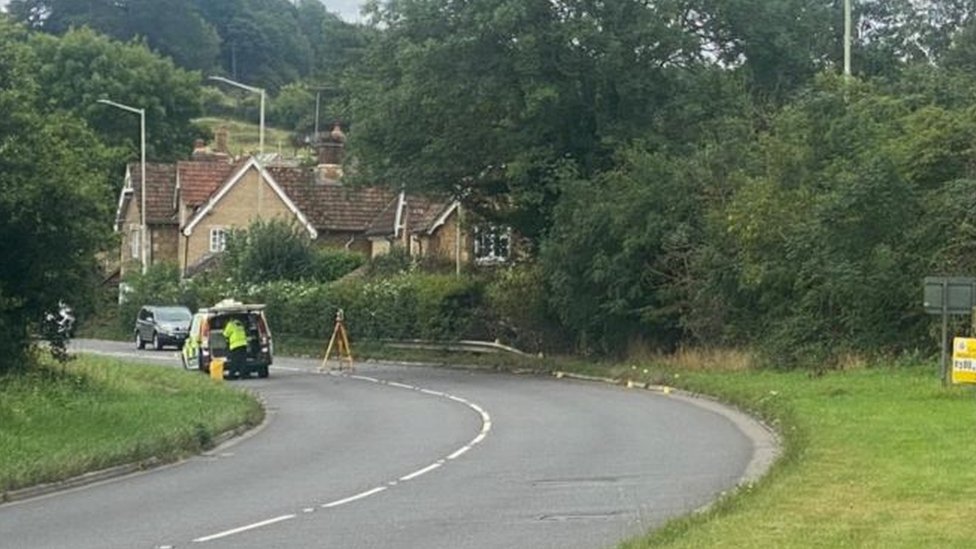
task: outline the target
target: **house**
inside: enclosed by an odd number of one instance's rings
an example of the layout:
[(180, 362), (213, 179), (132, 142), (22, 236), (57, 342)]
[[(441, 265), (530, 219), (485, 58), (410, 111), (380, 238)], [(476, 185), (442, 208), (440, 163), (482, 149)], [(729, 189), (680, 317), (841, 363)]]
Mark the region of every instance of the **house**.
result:
[(144, 252), (146, 266), (164, 262), (176, 264), (186, 277), (223, 251), (229, 230), (245, 228), (258, 219), (284, 219), (302, 228), (312, 240), (322, 246), (353, 250), (370, 257), (381, 255), (398, 246), (419, 257), (438, 257), (462, 264), (472, 260), (475, 249), (473, 237), (460, 229), (460, 205), (455, 201), (394, 191), (380, 187), (348, 187), (341, 182), (341, 166), (329, 161), (313, 168), (295, 166), (253, 157), (232, 160), (227, 154), (213, 153), (198, 143), (190, 160), (167, 164), (147, 164), (145, 174), (145, 238), (142, 229), (143, 184), (139, 162), (128, 165), (118, 204), (116, 231), (121, 234), (120, 271), (121, 276), (141, 267)]

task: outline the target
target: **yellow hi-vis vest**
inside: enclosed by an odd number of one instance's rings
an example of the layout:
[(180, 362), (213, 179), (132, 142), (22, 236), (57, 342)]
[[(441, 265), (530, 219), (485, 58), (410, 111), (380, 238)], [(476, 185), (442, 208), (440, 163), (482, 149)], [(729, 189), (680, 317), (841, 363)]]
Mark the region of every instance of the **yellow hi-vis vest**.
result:
[(231, 320), (224, 328), (222, 333), (227, 341), (228, 349), (233, 350), (247, 345), (247, 338), (245, 330), (242, 324), (237, 320)]

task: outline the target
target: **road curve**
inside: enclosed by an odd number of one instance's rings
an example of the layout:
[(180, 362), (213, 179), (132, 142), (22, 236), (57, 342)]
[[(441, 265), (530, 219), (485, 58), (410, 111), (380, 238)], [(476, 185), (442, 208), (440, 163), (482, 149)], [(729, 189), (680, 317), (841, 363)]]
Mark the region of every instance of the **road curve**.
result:
[[(409, 548), (593, 548), (610, 546), (704, 505), (742, 479), (762, 441), (752, 438), (723, 411), (679, 398), (599, 384), (459, 370), (376, 364), (359, 365), (354, 376), (317, 374), (317, 361), (279, 358), (269, 379), (233, 382), (263, 397), (270, 415), (265, 427), (239, 440), (178, 464), (32, 500), (0, 505), (0, 547), (61, 548), (266, 548), (270, 547)], [(120, 344), (81, 341), (80, 348), (128, 355), (135, 361), (178, 367), (174, 352), (133, 351)]]

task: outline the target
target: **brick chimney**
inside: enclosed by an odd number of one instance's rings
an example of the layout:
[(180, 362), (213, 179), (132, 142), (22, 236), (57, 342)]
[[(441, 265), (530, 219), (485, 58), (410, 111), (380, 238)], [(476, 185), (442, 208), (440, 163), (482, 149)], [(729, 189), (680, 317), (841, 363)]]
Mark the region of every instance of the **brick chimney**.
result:
[(346, 136), (342, 131), (339, 123), (337, 121), (325, 139), (316, 144), (317, 150), (318, 163), (321, 165), (341, 166), (343, 159)]
[(215, 134), (215, 141), (214, 146), (215, 152), (222, 153), (229, 153), (228, 142), (229, 136), (229, 132), (227, 128), (222, 126), (216, 129)]

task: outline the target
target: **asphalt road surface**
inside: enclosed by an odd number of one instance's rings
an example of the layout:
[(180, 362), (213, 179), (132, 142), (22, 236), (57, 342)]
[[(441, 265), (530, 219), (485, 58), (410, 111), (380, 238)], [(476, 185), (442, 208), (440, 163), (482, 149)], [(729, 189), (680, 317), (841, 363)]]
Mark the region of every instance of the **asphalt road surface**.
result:
[[(38, 498), (0, 505), (0, 548), (344, 548), (606, 548), (701, 507), (754, 471), (758, 456), (771, 443), (762, 430), (740, 415), (685, 398), (594, 383), (449, 369), (383, 364), (359, 364), (351, 376), (315, 372), (319, 361), (278, 358), (268, 378), (228, 382), (261, 395), (269, 416), (263, 427), (207, 453), (176, 464)], [(128, 344), (82, 341), (75, 348), (126, 356), (143, 367), (180, 367), (174, 351), (137, 351)]]

